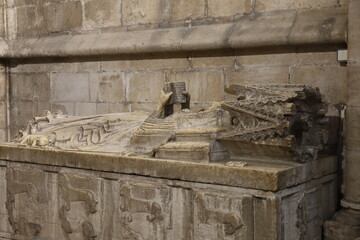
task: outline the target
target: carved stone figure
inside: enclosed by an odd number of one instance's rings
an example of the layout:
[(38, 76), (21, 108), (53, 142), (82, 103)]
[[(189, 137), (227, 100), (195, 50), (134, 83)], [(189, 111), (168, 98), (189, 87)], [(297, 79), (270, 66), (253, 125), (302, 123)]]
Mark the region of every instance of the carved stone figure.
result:
[(249, 86), (233, 85), (226, 89), (227, 93), (234, 97), (221, 102), (217, 102), (204, 111), (196, 112), (190, 112), (190, 96), (186, 91), (184, 83), (172, 83), (166, 85), (156, 108), (152, 113), (138, 112), (128, 113), (106, 114), (87, 117), (66, 116), (59, 112), (52, 113), (46, 112), (43, 117), (35, 118), (30, 122), (25, 130), (20, 131), (18, 137), (14, 140), (20, 145), (57, 148), (69, 150), (105, 152), (117, 153), (126, 156), (138, 156), (201, 162), (240, 161), (244, 159), (266, 159), (303, 162), (316, 159), (318, 154), (325, 150), (327, 139), (326, 125), (327, 121), (325, 114), (327, 110), (318, 89), (313, 88), (302, 85), (253, 85)]
[[(44, 176), (43, 172), (34, 170), (28, 170), (8, 168), (7, 175), (7, 196), (6, 207), (9, 215), (8, 220), (16, 235), (17, 234), (28, 239), (35, 239), (41, 233), (42, 227), (38, 221), (33, 221), (41, 216), (45, 212), (41, 211), (46, 198), (41, 188), (41, 181), (44, 181)], [(36, 212), (38, 216), (31, 216), (31, 212)], [(26, 196), (21, 197), (22, 193)], [(27, 206), (23, 209), (24, 204)]]
[(218, 224), (223, 224), (224, 228), (224, 231), (226, 235), (233, 235), (236, 231), (242, 227), (242, 223), (240, 218), (235, 214), (230, 212), (217, 211), (213, 210), (207, 208), (204, 198), (199, 194), (195, 197), (195, 201), (197, 204), (198, 212), (198, 216), (200, 223), (204, 224), (208, 224), (211, 220)]
[[(67, 212), (71, 211), (71, 202), (82, 202), (84, 203), (86, 215), (94, 214), (97, 210), (96, 206), (97, 202), (95, 199), (94, 193), (89, 190), (85, 189), (79, 189), (72, 187), (67, 176), (61, 173), (58, 175), (59, 181), (59, 187), (61, 199), (62, 204), (60, 206), (59, 213), (59, 217), (61, 222), (61, 226), (66, 235), (66, 237), (70, 239), (69, 236), (73, 231), (70, 223), (67, 217)], [(92, 223), (86, 220), (81, 224), (82, 228), (82, 232), (85, 240), (94, 240), (97, 236), (94, 230)]]

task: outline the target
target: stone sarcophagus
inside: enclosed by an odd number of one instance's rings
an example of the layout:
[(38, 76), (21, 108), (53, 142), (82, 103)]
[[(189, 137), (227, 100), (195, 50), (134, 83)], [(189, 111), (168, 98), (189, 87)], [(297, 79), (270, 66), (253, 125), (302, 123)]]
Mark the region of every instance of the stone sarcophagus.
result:
[(30, 121), (26, 129), (20, 131), (14, 142), (0, 145), (0, 215), (0, 239), (152, 239), (156, 240), (197, 239), (321, 239), (323, 221), (331, 217), (336, 208), (337, 184), (337, 158), (328, 154), (326, 107), (317, 89), (299, 85), (231, 86), (226, 90), (233, 98), (214, 104), (208, 109), (198, 112), (190, 112), (190, 97), (183, 84), (169, 84), (163, 89), (158, 106), (152, 113), (135, 112), (78, 117), (49, 112)]

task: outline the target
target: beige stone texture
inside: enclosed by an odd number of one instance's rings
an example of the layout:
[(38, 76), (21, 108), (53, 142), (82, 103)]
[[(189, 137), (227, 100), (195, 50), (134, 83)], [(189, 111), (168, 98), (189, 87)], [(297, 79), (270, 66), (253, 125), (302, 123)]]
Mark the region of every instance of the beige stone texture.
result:
[(348, 39), (351, 41), (348, 41), (348, 58), (349, 62), (355, 62), (360, 63), (360, 45), (359, 41), (357, 41), (360, 37), (360, 32), (359, 27), (360, 17), (358, 13), (358, 11), (360, 8), (360, 2), (358, 1), (352, 1), (351, 3), (351, 7), (349, 7), (349, 12)]
[[(7, 129), (0, 129), (0, 142), (4, 142), (8, 141), (7, 136)], [(4, 222), (2, 222), (3, 226), (5, 227), (7, 223), (4, 224)], [(2, 215), (4, 215), (0, 213), (0, 217)], [(2, 217), (2, 218), (6, 219), (3, 217)], [(1, 219), (0, 222), (1, 223)]]
[[(6, 206), (7, 199), (14, 199), (13, 205), (7, 204), (9, 211), (4, 208), (3, 219), (16, 219), (20, 208), (27, 213), (22, 220), (26, 223), (32, 222), (30, 230), (40, 225), (38, 236), (51, 240), (56, 239), (63, 240), (70, 236), (79, 239), (84, 238), (83, 230), (84, 222), (92, 234), (102, 239), (121, 239), (125, 236), (144, 237), (144, 239), (165, 239), (169, 240), (186, 239), (248, 239), (279, 239), (281, 235), (294, 239), (304, 236), (315, 239), (321, 236), (312, 229), (311, 220), (320, 222), (325, 217), (323, 213), (332, 211), (332, 206), (320, 204), (330, 195), (325, 193), (329, 186), (335, 189), (336, 181), (334, 174), (301, 184), (297, 187), (274, 192), (251, 188), (235, 187), (227, 184), (219, 186), (210, 182), (212, 178), (204, 178), (198, 175), (213, 176), (219, 171), (228, 171), (221, 178), (242, 178), (244, 173), (257, 171), (225, 167), (210, 168), (206, 165), (177, 162), (157, 162), (147, 160), (146, 164), (155, 164), (160, 167), (163, 174), (173, 174), (170, 179), (138, 174), (122, 174), (129, 171), (128, 165), (135, 170), (145, 171), (158, 168), (134, 167), (138, 160), (104, 155), (89, 155), (92, 161), (102, 169), (121, 165), (120, 171), (100, 171), (96, 168), (89, 169), (82, 162), (88, 155), (76, 153), (81, 156), (74, 162), (71, 153), (59, 154), (45, 160), (42, 153), (36, 155), (39, 159), (27, 158), (25, 164), (16, 159), (7, 159), (7, 164), (0, 168), (1, 203)], [(1, 236), (18, 238), (24, 236), (26, 232), (19, 230), (15, 233), (10, 224), (0, 225)], [(174, 178), (180, 173), (187, 175), (188, 170), (200, 172), (196, 176), (197, 181), (186, 181)], [(12, 151), (2, 146), (0, 150), (1, 158), (4, 159), (4, 154), (13, 155)], [(306, 230), (292, 232), (288, 229), (298, 230), (299, 224)], [(294, 209), (299, 210), (290, 217), (288, 213)], [(281, 227), (284, 218), (288, 228)], [(29, 198), (24, 192), (20, 193), (22, 189), (34, 198)], [(23, 156), (22, 149), (16, 153)], [(60, 165), (60, 155), (64, 164)], [(65, 205), (69, 210), (63, 211)], [(32, 186), (27, 189), (22, 186)], [(318, 193), (324, 190), (324, 194)], [(16, 228), (17, 224), (11, 224)], [(311, 219), (306, 218), (310, 215)]]
[(17, 35), (21, 36), (28, 35), (35, 35), (42, 31), (46, 30), (46, 24), (44, 17), (44, 9), (36, 6), (31, 6), (27, 7), (17, 8), (16, 13), (17, 18), (16, 23)]
[(129, 105), (125, 103), (96, 103), (96, 114), (104, 114), (113, 113), (128, 112), (129, 110)]
[(360, 81), (359, 77), (360, 71), (360, 63), (349, 63), (347, 67), (348, 69), (348, 73), (347, 85), (348, 89), (347, 96), (347, 104), (350, 106), (355, 106), (359, 107), (360, 105), (360, 98), (359, 94), (360, 88)]
[[(344, 197), (345, 200), (355, 204), (357, 205), (359, 204), (360, 194), (360, 190), (358, 187), (360, 183), (359, 174), (360, 163), (359, 159), (360, 153), (358, 146), (360, 146), (358, 144), (355, 148), (351, 149), (349, 149), (346, 153), (346, 164), (344, 172), (344, 180), (345, 184), (344, 188), (345, 192)], [(352, 129), (352, 131), (356, 131), (359, 136), (359, 128), (355, 128), (357, 129)], [(355, 123), (353, 124), (347, 124), (347, 126), (351, 126), (357, 124)], [(357, 118), (359, 115), (359, 109), (357, 109), (357, 114)], [(358, 121), (358, 118), (357, 119), (356, 121)]]
[(6, 99), (6, 77), (4, 73), (0, 72), (0, 101), (2, 101)]
[(75, 115), (78, 116), (85, 116), (96, 115), (96, 103), (88, 102), (75, 102)]
[[(95, 75), (96, 79), (94, 84), (92, 79), (91, 87), (90, 88), (93, 93), (92, 100), (94, 100), (95, 93), (97, 96), (95, 100), (101, 102), (117, 102), (124, 101), (125, 99), (125, 92), (126, 94), (124, 79), (124, 74), (123, 74), (119, 72), (112, 72), (108, 73), (99, 73)], [(93, 75), (92, 78), (94, 77)]]
[(37, 112), (39, 113), (43, 113), (45, 111), (51, 111), (51, 102), (47, 101), (48, 102), (37, 102), (37, 107), (38, 105)]
[(260, 67), (248, 68), (236, 70), (230, 70), (225, 72), (226, 80), (226, 86), (229, 86), (233, 84), (241, 84), (245, 85), (252, 84), (287, 84), (289, 80), (289, 67), (283, 66), (276, 66), (274, 67)]
[(16, 101), (12, 100), (10, 103), (10, 127), (14, 127), (18, 130), (26, 127), (27, 122), (33, 118), (37, 115), (38, 115), (37, 108), (37, 104), (32, 101)]
[(195, 26), (188, 30), (185, 35), (183, 40), (181, 43), (181, 48), (191, 50), (206, 50), (212, 48), (218, 49), (227, 44), (228, 36), (233, 26), (229, 24), (218, 24), (212, 26), (209, 28), (205, 28), (201, 26)]
[(346, 103), (346, 99), (347, 87), (346, 83), (347, 75), (347, 68), (339, 65), (326, 65), (322, 66), (321, 65), (317, 66), (294, 66), (290, 68), (290, 84), (305, 84), (313, 86), (318, 87), (326, 100), (333, 104)]
[(117, 0), (97, 1), (99, 0), (89, 0), (84, 3), (84, 12), (85, 20), (84, 24), (86, 28), (101, 28), (113, 26), (121, 26), (121, 1)]
[(163, 88), (165, 81), (165, 77), (163, 72), (135, 72), (127, 74), (126, 78), (127, 84), (127, 88), (126, 92), (127, 94), (126, 99), (132, 102), (158, 102), (159, 95)]
[(171, 5), (170, 12), (170, 20), (173, 21), (185, 20), (194, 19), (204, 18), (205, 14), (205, 1), (203, 0), (194, 0), (189, 3), (188, 1), (184, 0), (172, 0), (170, 4)]
[(314, 52), (305, 48), (304, 50), (295, 54), (296, 62), (297, 65), (322, 65), (329, 64), (338, 65), (339, 63), (337, 60), (337, 53), (335, 50), (331, 51), (318, 52)]
[(95, 72), (100, 71), (100, 62), (98, 61), (92, 61), (90, 62), (78, 62), (77, 65), (77, 71), (80, 72)]
[(235, 23), (209, 24), (204, 24), (186, 27), (182, 26), (178, 27), (133, 31), (114, 31), (102, 33), (93, 32), (81, 34), (67, 35), (60, 35), (38, 38), (18, 38), (11, 42), (11, 54), (7, 51), (0, 52), (0, 56), (33, 57), (56, 57), (104, 55), (157, 53), (199, 50), (214, 50), (234, 48), (243, 49), (258, 47), (267, 47), (295, 45), (332, 43), (337, 44), (344, 44), (347, 18), (346, 9), (340, 8), (328, 9), (300, 11), (284, 11), (261, 15), (249, 15), (239, 18)]
[(89, 73), (51, 73), (51, 96), (54, 101), (90, 101)]
[[(5, 26), (4, 17), (1, 17), (0, 20), (0, 37), (3, 37), (4, 39), (5, 35)], [(6, 12), (6, 8), (3, 4), (3, 3), (4, 2), (0, 3), (0, 16), (4, 16)]]
[(346, 28), (348, 21), (346, 17), (347, 9), (345, 8), (326, 8), (319, 10), (300, 10), (297, 14), (296, 19), (292, 26), (290, 34), (288, 37), (288, 41), (293, 44), (299, 44), (300, 37), (301, 38), (307, 39), (302, 43), (306, 42), (310, 43), (323, 42), (329, 43), (334, 41), (334, 39), (341, 38), (345, 39), (344, 31)]
[(80, 1), (73, 1), (71, 2), (63, 2), (46, 5), (44, 5), (44, 12), (45, 10), (44, 20), (47, 26), (47, 31), (51, 32), (66, 31), (77, 29), (82, 27), (82, 6)]
[(161, 10), (160, 8), (159, 10), (159, 0), (152, 1), (142, 0), (122, 0), (122, 13), (123, 23), (124, 25), (145, 24), (150, 23), (154, 23), (159, 21), (159, 14)]
[(10, 80), (11, 78), (10, 93), (12, 98), (21, 100), (38, 101), (50, 101), (50, 94), (51, 90), (50, 81), (49, 75), (45, 73), (15, 73), (10, 75)]
[(6, 102), (4, 101), (0, 101), (0, 129), (4, 129), (7, 127), (6, 118), (7, 120), (6, 111)]
[(250, 13), (251, 11), (251, 7), (252, 1), (250, 0), (225, 0), (221, 1), (215, 0), (208, 0), (207, 3), (208, 13), (208, 17), (220, 17), (229, 16), (246, 13)]
[(146, 71), (150, 70), (173, 69), (187, 69), (189, 66), (189, 62), (186, 57), (182, 56), (178, 57), (173, 57), (166, 58), (166, 54), (154, 57), (150, 56), (146, 56), (143, 58), (136, 58), (134, 57), (130, 59), (119, 60), (109, 61), (101, 61), (101, 69), (104, 71), (110, 71), (131, 70), (142, 70)]
[(236, 24), (229, 38), (228, 43), (231, 47), (238, 48), (244, 48), (252, 46), (254, 47), (267, 46), (273, 46), (286, 45), (290, 42), (288, 42), (289, 33), (291, 32), (292, 26), (296, 16), (296, 13), (292, 11), (287, 11), (279, 13), (266, 15), (261, 15), (253, 17), (248, 16), (239, 20)]
[(235, 56), (232, 55), (226, 56), (221, 55), (219, 56), (215, 54), (209, 53), (205, 53), (207, 54), (193, 54), (190, 59), (191, 61), (191, 66), (194, 68), (230, 68), (235, 66)]
[(75, 106), (74, 102), (63, 102), (53, 101), (51, 104), (51, 111), (55, 112), (55, 111), (59, 110), (65, 114), (71, 115), (75, 115)]
[(282, 10), (295, 9), (308, 9), (306, 8), (313, 9), (318, 9), (330, 7), (334, 7), (338, 5), (338, 1), (336, 0), (318, 0), (316, 1), (308, 0), (257, 0), (255, 4), (256, 8), (256, 11), (261, 11), (259, 12), (268, 11)]
[(186, 87), (191, 96), (191, 102), (205, 102), (220, 101), (224, 99), (224, 80), (222, 71), (189, 71), (185, 72), (171, 72), (168, 77), (170, 82), (186, 82)]
[(237, 52), (236, 60), (236, 64), (239, 66), (248, 66), (246, 67), (255, 66), (288, 66), (292, 65), (296, 63), (296, 54), (293, 52), (282, 52), (280, 48), (279, 50), (278, 48), (279, 52), (274, 51), (274, 49), (271, 49), (267, 50), (247, 50), (241, 51), (241, 50)]
[(131, 106), (131, 111), (141, 111), (150, 112), (154, 110), (155, 109), (156, 109), (157, 104), (155, 103), (132, 103)]
[(360, 123), (359, 119), (360, 115), (360, 107), (358, 107), (348, 106), (346, 110), (346, 140), (345, 144), (347, 149), (350, 151), (359, 151), (360, 141)]

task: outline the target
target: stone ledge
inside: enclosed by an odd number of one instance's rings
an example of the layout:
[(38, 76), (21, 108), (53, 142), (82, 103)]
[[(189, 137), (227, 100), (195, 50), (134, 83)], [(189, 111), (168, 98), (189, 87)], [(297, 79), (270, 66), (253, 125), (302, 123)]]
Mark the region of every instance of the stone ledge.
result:
[(63, 151), (46, 149), (17, 147), (10, 144), (6, 145), (0, 145), (0, 160), (15, 162), (22, 162), (52, 166), (58, 166), (91, 170), (147, 176), (161, 178), (215, 184), (256, 189), (270, 191), (277, 191), (309, 181), (336, 172), (337, 166), (337, 157), (323, 157), (315, 161), (304, 164), (274, 164), (268, 165), (251, 163), (247, 166), (242, 168), (236, 167), (232, 167), (219, 164), (208, 164), (146, 158), (124, 157), (116, 156), (109, 154), (99, 154), (80, 152)]
[[(232, 23), (212, 25), (204, 25), (188, 27), (135, 31), (74, 35), (66, 35), (36, 38), (19, 38), (9, 42), (12, 51), (0, 51), (0, 57), (16, 58), (39, 57), (62, 57), (129, 54), (207, 50), (252, 48), (250, 47), (291, 46), (310, 44), (344, 44), (347, 26), (347, 8), (330, 8), (317, 10), (281, 11), (259, 15), (247, 15)], [(0, 43), (0, 50), (3, 46), (7, 43)]]

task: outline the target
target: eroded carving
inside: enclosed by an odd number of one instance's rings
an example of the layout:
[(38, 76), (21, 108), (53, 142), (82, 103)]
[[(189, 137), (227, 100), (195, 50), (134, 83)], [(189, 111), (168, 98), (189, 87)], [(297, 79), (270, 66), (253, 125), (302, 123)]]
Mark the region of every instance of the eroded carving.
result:
[[(8, 168), (6, 177), (7, 179), (7, 196), (6, 207), (9, 215), (8, 220), (13, 229), (15, 233), (28, 238), (32, 239), (39, 235), (42, 229), (41, 225), (37, 222), (34, 222), (28, 219), (28, 217), (24, 215), (20, 215), (16, 214), (16, 207), (15, 201), (16, 195), (25, 194), (27, 199), (26, 203), (27, 205), (27, 209), (33, 209), (37, 212), (41, 211), (39, 206), (45, 202), (45, 197), (39, 194), (44, 194), (38, 191), (36, 184), (39, 184), (38, 177), (43, 178), (39, 181), (44, 180), (43, 173), (37, 171), (33, 172), (17, 169)], [(27, 177), (17, 177), (21, 174)], [(17, 210), (22, 212), (25, 210)]]
[(129, 185), (123, 184), (120, 189), (120, 194), (122, 201), (122, 202), (120, 206), (121, 211), (128, 213), (129, 213), (129, 215), (127, 219), (130, 223), (132, 220), (131, 214), (134, 213), (145, 213), (149, 214), (146, 217), (147, 221), (152, 222), (156, 221), (160, 221), (164, 219), (164, 215), (163, 215), (161, 206), (156, 202), (152, 201), (149, 201), (138, 199), (133, 198), (131, 194), (131, 190)]
[(253, 85), (249, 86), (233, 85), (225, 90), (235, 98), (212, 104), (210, 108), (197, 112), (190, 112), (190, 96), (185, 87), (184, 83), (172, 83), (166, 85), (160, 96), (158, 105), (152, 113), (125, 113), (101, 115), (90, 117), (72, 117), (56, 113), (47, 112), (44, 116), (31, 121), (26, 129), (20, 132), (18, 137), (15, 141), (22, 145), (91, 151), (109, 152), (118, 153), (123, 156), (138, 156), (204, 162), (211, 162), (247, 159), (273, 159), (303, 162), (316, 159), (319, 152), (324, 151), (328, 136), (326, 131), (327, 119), (325, 115), (327, 110), (318, 89), (300, 85)]
[[(62, 202), (59, 211), (59, 217), (61, 221), (61, 226), (67, 237), (73, 232), (71, 225), (67, 217), (67, 212), (71, 211), (71, 202), (83, 202), (85, 207), (85, 211), (86, 215), (93, 214), (97, 212), (97, 207), (96, 209), (97, 203), (94, 193), (91, 191), (86, 189), (82, 189), (74, 188), (70, 183), (68, 178), (66, 174), (59, 173), (58, 177), (60, 194)], [(85, 240), (91, 240), (96, 239), (97, 236), (94, 230), (92, 223), (88, 221), (84, 220), (82, 224), (82, 229), (83, 235)]]
[(201, 194), (197, 194), (195, 198), (195, 202), (197, 205), (197, 210), (198, 208), (197, 215), (200, 222), (200, 223), (204, 224), (208, 224), (212, 221), (216, 223), (217, 224), (222, 224), (224, 227), (224, 231), (226, 235), (232, 235), (243, 226), (241, 219), (235, 214), (230, 212), (219, 211), (210, 209), (207, 208), (204, 198)]

